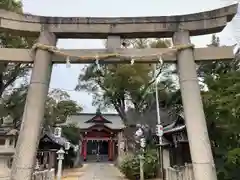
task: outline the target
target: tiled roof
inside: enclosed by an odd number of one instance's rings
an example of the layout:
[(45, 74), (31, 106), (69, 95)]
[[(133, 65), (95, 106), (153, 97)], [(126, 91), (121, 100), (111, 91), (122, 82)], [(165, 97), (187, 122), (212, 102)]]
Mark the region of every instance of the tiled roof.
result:
[[(45, 133), (44, 133), (41, 139), (42, 139), (46, 136), (52, 141), (55, 143), (60, 145), (61, 146), (65, 146), (66, 143), (69, 142), (65, 137), (56, 137), (53, 133), (47, 132)], [(74, 147), (73, 143), (72, 145), (71, 143), (71, 147)]]
[[(95, 125), (97, 123), (95, 122), (89, 122), (89, 120), (96, 116), (96, 113), (87, 113), (89, 114), (84, 113), (82, 114), (81, 113), (74, 115), (70, 116), (64, 124), (60, 124), (62, 125), (65, 126), (63, 125), (75, 124), (78, 128), (83, 129), (87, 129)], [(110, 122), (106, 122), (102, 123), (105, 124), (103, 125), (111, 129), (121, 129), (125, 128), (125, 126), (122, 120), (119, 115), (113, 114), (105, 114), (105, 113), (101, 115)]]
[(112, 123), (112, 122), (108, 120), (107, 120), (100, 112), (96, 113), (96, 115), (84, 123), (102, 123), (103, 124), (108, 123)]
[(16, 129), (11, 128), (13, 127), (0, 127), (0, 136), (4, 136), (17, 135), (18, 134), (18, 130)]
[[(134, 110), (130, 110), (127, 112), (128, 120), (129, 120), (128, 125), (132, 126), (138, 124), (146, 124), (150, 126), (151, 128), (155, 128), (157, 124), (157, 113), (156, 109), (153, 109), (149, 111), (141, 115), (141, 114), (134, 112)], [(160, 109), (160, 117), (161, 123), (164, 127), (169, 125), (173, 123), (177, 120), (179, 115), (168, 113), (170, 112), (166, 109)]]

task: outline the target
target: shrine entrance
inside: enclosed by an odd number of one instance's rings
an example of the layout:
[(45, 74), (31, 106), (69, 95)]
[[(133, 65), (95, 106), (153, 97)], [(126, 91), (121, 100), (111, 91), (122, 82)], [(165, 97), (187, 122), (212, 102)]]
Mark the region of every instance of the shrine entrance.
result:
[[(91, 161), (95, 162), (112, 161), (117, 158), (117, 152), (118, 136), (124, 127), (122, 121), (118, 115), (114, 114), (102, 114), (98, 109), (97, 112), (92, 114), (78, 114), (75, 118), (77, 119), (80, 131), (81, 141), (81, 155), (84, 161)], [(73, 119), (69, 117), (69, 119), (66, 123), (71, 125)]]
[(82, 142), (82, 156), (85, 162), (86, 161), (93, 161), (98, 162), (107, 161), (111, 161), (115, 160), (117, 154), (115, 153), (117, 152), (116, 147), (117, 141), (117, 137), (116, 137), (118, 133), (111, 130), (103, 125), (95, 125), (89, 129), (82, 132), (83, 141)]
[(108, 146), (109, 148), (109, 142), (105, 140), (92, 140), (87, 142), (87, 157), (88, 161), (92, 161), (90, 160), (102, 162), (103, 161), (108, 161), (109, 159), (109, 151), (110, 153)]

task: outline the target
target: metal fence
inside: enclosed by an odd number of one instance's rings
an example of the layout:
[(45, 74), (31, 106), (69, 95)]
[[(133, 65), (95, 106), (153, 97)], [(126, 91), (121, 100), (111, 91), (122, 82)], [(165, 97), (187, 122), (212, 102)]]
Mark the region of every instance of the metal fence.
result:
[(194, 177), (192, 164), (185, 164), (185, 166), (175, 167), (176, 168), (168, 167), (167, 169), (166, 176), (166, 180), (194, 180)]
[(39, 171), (35, 171), (33, 175), (33, 179), (31, 180), (54, 180), (55, 178), (55, 170), (53, 169), (49, 170), (45, 170)]

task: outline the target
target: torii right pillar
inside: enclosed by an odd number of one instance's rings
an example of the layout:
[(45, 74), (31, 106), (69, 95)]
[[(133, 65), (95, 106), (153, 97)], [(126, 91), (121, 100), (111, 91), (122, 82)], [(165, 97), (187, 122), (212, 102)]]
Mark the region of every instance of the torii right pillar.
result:
[[(184, 110), (184, 114), (188, 137), (192, 161), (195, 180), (217, 180), (216, 170), (215, 167), (209, 138), (203, 107), (201, 96), (200, 88), (197, 75), (195, 62), (194, 57), (193, 48), (190, 48), (179, 51), (177, 55), (177, 62), (179, 77), (181, 92), (182, 99)], [(183, 45), (190, 44), (190, 36), (188, 31), (183, 30), (174, 33), (173, 39), (174, 45)]]

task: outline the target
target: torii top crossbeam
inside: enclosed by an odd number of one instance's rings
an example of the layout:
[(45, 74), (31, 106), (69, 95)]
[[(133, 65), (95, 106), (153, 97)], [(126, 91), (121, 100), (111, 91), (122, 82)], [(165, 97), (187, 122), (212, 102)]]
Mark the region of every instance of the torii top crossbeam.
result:
[(0, 31), (9, 31), (17, 33), (17, 35), (28, 36), (38, 36), (39, 32), (44, 28), (48, 28), (48, 31), (52, 32), (59, 38), (77, 38), (100, 39), (105, 39), (110, 35), (118, 35), (122, 38), (145, 38), (156, 37), (160, 38), (167, 37), (172, 37), (173, 33), (181, 29), (189, 31), (191, 36), (208, 34), (220, 32), (226, 25), (233, 18), (237, 11), (238, 4), (234, 4), (218, 9), (193, 14), (183, 15), (167, 16), (145, 17), (124, 17), (108, 18), (104, 17), (100, 18), (84, 17), (53, 17), (39, 16), (28, 14), (19, 14), (2, 10), (0, 10)]
[[(174, 33), (180, 30), (185, 30), (189, 32), (189, 35), (201, 35), (220, 32), (233, 17), (237, 13), (238, 4), (233, 4), (228, 6), (213, 10), (192, 14), (184, 15), (149, 17), (130, 17), (104, 18), (80, 17), (55, 17), (39, 16), (27, 14), (19, 14), (0, 9), (0, 32), (4, 32), (8, 31), (17, 35), (24, 36), (30, 36), (39, 37), (40, 32), (44, 30), (54, 34), (58, 38), (79, 38), (102, 39), (108, 39), (109, 36), (117, 36), (121, 38), (135, 38), (166, 37), (173, 37)], [(121, 55), (124, 57), (112, 58), (104, 58), (104, 63), (120, 63), (128, 62), (131, 57), (142, 55), (140, 62), (145, 63), (152, 63), (158, 61), (152, 55), (161, 54), (165, 62), (176, 63), (176, 54), (166, 53), (167, 49), (147, 49), (143, 50), (129, 49), (122, 49), (118, 47), (104, 50), (60, 50), (65, 54), (70, 54), (71, 58), (71, 63), (92, 63), (96, 54), (116, 53)], [(232, 47), (227, 47), (215, 48), (194, 48), (195, 61), (218, 60), (229, 60), (233, 59)], [(0, 61), (16, 62), (29, 63), (33, 62), (30, 51), (25, 49), (6, 49), (2, 48), (0, 51)], [(55, 53), (52, 60), (53, 63), (64, 63), (66, 57), (60, 56)], [(84, 60), (81, 56), (90, 56), (94, 57), (92, 59)]]

